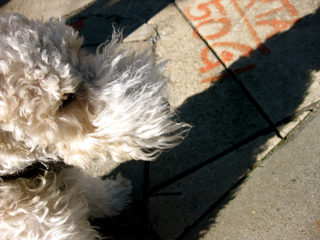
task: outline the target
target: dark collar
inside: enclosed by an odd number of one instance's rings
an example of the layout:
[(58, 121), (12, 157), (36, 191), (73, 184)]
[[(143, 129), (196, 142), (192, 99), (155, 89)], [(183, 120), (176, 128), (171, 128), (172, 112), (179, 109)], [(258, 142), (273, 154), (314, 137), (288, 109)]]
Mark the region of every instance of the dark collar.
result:
[(22, 171), (12, 174), (11, 174), (0, 176), (0, 179), (2, 179), (2, 181), (14, 180), (18, 178), (30, 178), (36, 176), (43, 176), (45, 173), (46, 172), (51, 170), (51, 168), (50, 164), (38, 161), (34, 163), (26, 168)]

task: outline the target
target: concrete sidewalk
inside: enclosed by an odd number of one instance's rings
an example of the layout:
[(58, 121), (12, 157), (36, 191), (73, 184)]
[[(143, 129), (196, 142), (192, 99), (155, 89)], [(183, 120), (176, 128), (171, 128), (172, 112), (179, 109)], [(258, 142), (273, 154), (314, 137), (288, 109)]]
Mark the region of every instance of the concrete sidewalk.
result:
[(90, 173), (97, 176), (111, 177), (120, 172), (134, 183), (133, 202), (129, 210), (124, 211), (122, 215), (112, 220), (102, 219), (93, 222), (100, 227), (101, 232), (117, 239), (320, 239), (319, 187), (320, 183), (319, 165), (320, 117), (317, 107), (320, 97), (320, 0), (177, 0), (173, 2), (169, 0), (98, 0), (36, 1), (11, 0), (0, 3), (3, 12), (19, 12), (33, 18), (66, 16), (69, 23), (85, 37), (85, 46), (93, 51), (111, 35), (113, 22), (124, 28), (125, 44), (129, 44), (138, 49), (151, 47), (159, 58), (172, 60), (166, 65), (171, 77), (168, 93), (171, 105), (177, 108), (180, 118), (194, 126), (189, 136), (182, 145), (162, 155), (154, 162), (129, 162), (116, 167), (110, 166), (94, 166)]
[(320, 239), (320, 214), (319, 210), (320, 202), (320, 167), (319, 163), (320, 149), (319, 145), (320, 117), (320, 112), (316, 112), (292, 133), (284, 143), (276, 149), (243, 180), (222, 201), (209, 211), (194, 225), (191, 231), (179, 238), (181, 239)]

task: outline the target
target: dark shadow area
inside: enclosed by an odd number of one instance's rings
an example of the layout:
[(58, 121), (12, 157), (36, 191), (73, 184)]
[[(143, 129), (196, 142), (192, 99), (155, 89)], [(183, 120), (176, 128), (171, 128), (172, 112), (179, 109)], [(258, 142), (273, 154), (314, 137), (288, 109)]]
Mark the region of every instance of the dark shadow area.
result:
[(117, 29), (123, 29), (123, 36), (124, 38), (145, 23), (173, 1), (167, 0), (163, 0), (159, 1), (155, 0), (103, 0), (99, 0), (80, 13), (68, 20), (68, 22), (80, 30), (80, 34), (85, 38), (85, 46), (93, 49), (111, 37), (113, 30), (113, 26)]
[[(189, 136), (179, 147), (161, 155), (157, 161), (149, 164), (141, 162), (129, 162), (121, 165), (112, 172), (108, 177), (114, 176), (120, 172), (134, 183), (133, 203), (129, 210), (124, 211), (122, 215), (114, 219), (100, 219), (93, 221), (106, 236), (113, 236), (113, 239), (173, 239), (173, 234), (178, 239), (199, 239), (214, 224), (218, 213), (231, 200), (236, 197), (237, 190), (232, 190), (241, 185), (245, 179), (245, 175), (255, 164), (256, 155), (265, 150), (264, 145), (270, 136), (275, 135), (274, 126), (288, 122), (293, 118), (297, 109), (304, 100), (309, 88), (313, 81), (311, 72), (320, 70), (320, 49), (318, 42), (319, 37), (320, 15), (319, 9), (315, 14), (308, 15), (299, 21), (290, 29), (267, 40), (264, 45), (272, 51), (269, 55), (263, 55), (257, 49), (248, 57), (239, 58), (229, 69), (237, 69), (247, 65), (256, 64), (255, 69), (242, 75), (238, 75), (221, 80), (205, 91), (189, 98), (178, 110), (181, 120), (190, 123), (194, 126)], [(270, 126), (250, 100), (252, 96), (275, 124)], [(146, 195), (146, 176), (150, 184), (149, 195)], [(249, 97), (241, 90), (244, 86), (253, 95)], [(149, 214), (155, 209), (161, 209), (159, 215)], [(148, 202), (149, 216), (148, 219), (146, 209)], [(113, 17), (119, 14), (113, 11)], [(152, 16), (147, 11), (146, 16)]]
[[(257, 68), (244, 74), (235, 76), (239, 84), (246, 87), (271, 119), (276, 127), (293, 119), (297, 109), (304, 100), (309, 89), (314, 82), (314, 77), (311, 72), (320, 70), (320, 50), (319, 43), (320, 9), (314, 14), (307, 15), (287, 31), (276, 35), (266, 41), (264, 45), (270, 49), (271, 53), (267, 55), (263, 55), (256, 49), (251, 56), (241, 58), (231, 65), (229, 69), (238, 69), (248, 65), (255, 64)], [(178, 239), (199, 239), (213, 226), (220, 210), (224, 208), (232, 199), (236, 197), (237, 189), (245, 180), (245, 174), (255, 163), (254, 156), (263, 150), (263, 138), (257, 138), (257, 142), (250, 147), (250, 142), (254, 137), (247, 142), (245, 141), (236, 148), (240, 147), (245, 144), (244, 150), (246, 158), (241, 155), (237, 156), (237, 150), (232, 153), (233, 147), (230, 148), (230, 152), (226, 151), (223, 156), (216, 157), (206, 162), (216, 166), (209, 175), (202, 174), (209, 178), (202, 182), (211, 186), (203, 186), (201, 191), (195, 191), (194, 194), (200, 194), (207, 191), (220, 191), (216, 198), (212, 200), (211, 206), (204, 209), (196, 220), (190, 225), (185, 227), (184, 231)], [(208, 94), (208, 91), (191, 98), (179, 109), (181, 118), (186, 121), (191, 122), (196, 126), (205, 124), (204, 118), (194, 114), (194, 109), (198, 109), (200, 100)], [(196, 127), (186, 141), (191, 142), (200, 135), (205, 133), (199, 133)], [(188, 151), (189, 147), (183, 147), (172, 150), (181, 152)], [(233, 185), (221, 190), (221, 186), (233, 181)], [(231, 120), (225, 128), (233, 128)], [(206, 134), (208, 139), (211, 134), (219, 134), (219, 132)], [(232, 81), (231, 77), (222, 81)], [(212, 99), (211, 104), (215, 104), (216, 99)], [(202, 119), (204, 120), (194, 122), (194, 119)], [(194, 188), (202, 188), (195, 184)], [(170, 161), (163, 161), (165, 165)], [(239, 105), (235, 101), (233, 105)], [(271, 130), (263, 133), (273, 132)], [(307, 108), (301, 110), (301, 111), (309, 109)]]
[(8, 3), (10, 0), (0, 0), (0, 7), (1, 7)]

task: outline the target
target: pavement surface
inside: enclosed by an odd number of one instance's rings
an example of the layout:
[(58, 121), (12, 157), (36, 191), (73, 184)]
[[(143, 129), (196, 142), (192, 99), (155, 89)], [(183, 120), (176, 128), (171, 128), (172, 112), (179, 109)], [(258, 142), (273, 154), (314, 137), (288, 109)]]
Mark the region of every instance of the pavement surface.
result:
[(94, 176), (112, 177), (120, 172), (134, 183), (133, 201), (130, 208), (114, 219), (97, 219), (92, 221), (103, 235), (118, 239), (268, 239), (320, 239), (320, 112), (317, 105), (320, 100), (320, 0), (160, 0), (54, 0), (9, 0), (0, 2), (2, 12), (17, 12), (34, 19), (47, 19), (62, 16), (85, 37), (85, 46), (92, 51), (112, 35), (112, 24), (124, 29), (124, 44), (130, 44), (138, 51), (145, 48), (152, 48), (159, 60), (171, 59), (166, 68), (171, 77), (168, 93), (170, 102), (177, 110), (181, 119), (194, 126), (188, 138), (178, 147), (162, 155), (154, 162), (131, 161), (120, 165), (95, 166), (88, 172)]

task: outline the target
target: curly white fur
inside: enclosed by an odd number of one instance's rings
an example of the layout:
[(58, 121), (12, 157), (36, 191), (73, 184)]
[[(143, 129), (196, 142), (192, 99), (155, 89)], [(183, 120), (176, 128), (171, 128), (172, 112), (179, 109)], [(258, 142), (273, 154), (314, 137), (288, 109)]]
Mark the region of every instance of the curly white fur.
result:
[[(138, 55), (118, 44), (118, 36), (114, 35), (112, 41), (105, 46), (101, 54), (89, 55), (80, 49), (82, 40), (74, 30), (60, 21), (52, 19), (47, 23), (33, 22), (19, 15), (0, 18), (0, 75), (1, 79), (0, 92), (0, 118), (1, 132), (0, 173), (10, 173), (24, 168), (36, 159), (44, 161), (55, 159), (59, 156), (67, 163), (85, 168), (90, 162), (110, 159), (120, 162), (133, 159), (152, 160), (162, 151), (177, 145), (185, 136), (188, 129), (187, 125), (173, 120), (174, 113), (163, 96), (168, 79), (162, 75), (162, 65), (155, 66), (151, 52), (146, 52)], [(60, 111), (59, 107), (68, 93), (73, 95), (72, 101)]]
[[(189, 125), (175, 121), (175, 113), (170, 107), (164, 93), (168, 80), (163, 74), (163, 63), (156, 66), (151, 52), (136, 53), (119, 43), (119, 34), (115, 34), (110, 42), (103, 47), (102, 52), (92, 55), (81, 49), (83, 41), (75, 30), (60, 21), (52, 19), (46, 23), (31, 21), (20, 15), (0, 15), (0, 176), (20, 171), (38, 160), (45, 162), (62, 160), (67, 164), (80, 167), (84, 169), (98, 161), (106, 162), (110, 160), (121, 162), (133, 159), (153, 160), (163, 151), (178, 145), (188, 133)], [(115, 181), (103, 181), (84, 176), (78, 169), (73, 170), (61, 170), (61, 173), (48, 172), (45, 176), (31, 179), (19, 179), (0, 183), (0, 235), (7, 239), (75, 239), (92, 239), (97, 233), (91, 228), (86, 220), (87, 216), (99, 217), (115, 215), (126, 206), (131, 187), (125, 180), (119, 178)]]
[(59, 170), (59, 174), (52, 171), (47, 172), (44, 176), (35, 177), (30, 179), (23, 178), (19, 178), (15, 180), (0, 183), (0, 229), (1, 239), (7, 240), (20, 239), (30, 239), (34, 240), (45, 239), (55, 239), (60, 240), (65, 239), (86, 240), (100, 237), (97, 233), (90, 225), (87, 219), (88, 216), (95, 217), (99, 217), (106, 216), (111, 217), (116, 215), (128, 204), (130, 189), (129, 182), (119, 177), (116, 181), (110, 180), (103, 181), (99, 179), (84, 175), (79, 169), (74, 168), (72, 169)]

